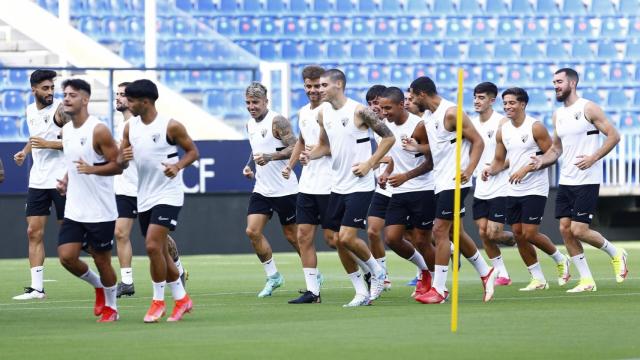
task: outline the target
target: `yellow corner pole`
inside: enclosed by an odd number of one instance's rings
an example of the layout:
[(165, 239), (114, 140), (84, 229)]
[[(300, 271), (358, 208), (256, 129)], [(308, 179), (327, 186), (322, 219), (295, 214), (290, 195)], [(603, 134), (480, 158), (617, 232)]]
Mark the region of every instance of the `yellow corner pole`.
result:
[(461, 176), (461, 154), (463, 118), (463, 96), (464, 70), (459, 67), (458, 72), (457, 112), (456, 117), (456, 168), (455, 177), (454, 204), (453, 239), (454, 243), (452, 288), (451, 327), (452, 332), (457, 332), (458, 326), (458, 306), (459, 284), (459, 258), (460, 220)]

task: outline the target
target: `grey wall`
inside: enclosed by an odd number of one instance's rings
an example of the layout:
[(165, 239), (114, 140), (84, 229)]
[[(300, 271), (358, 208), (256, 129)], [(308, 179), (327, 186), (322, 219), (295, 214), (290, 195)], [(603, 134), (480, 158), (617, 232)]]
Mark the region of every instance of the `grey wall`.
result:
[[(178, 227), (174, 234), (181, 254), (199, 254), (214, 253), (218, 254), (239, 253), (251, 253), (252, 249), (244, 232), (246, 224), (246, 210), (249, 194), (217, 194), (187, 195), (184, 206), (180, 214)], [(24, 216), (25, 195), (0, 196), (0, 230), (2, 228), (0, 258), (23, 258), (27, 256), (26, 223)], [(562, 243), (553, 214), (553, 201), (555, 194), (553, 189), (549, 197), (541, 230), (545, 233), (556, 243)], [(291, 248), (281, 234), (277, 216), (267, 225), (266, 236), (270, 241), (274, 251), (291, 251)], [(640, 238), (638, 228), (617, 228), (597, 227), (608, 238), (618, 240), (635, 240)], [(51, 215), (45, 231), (46, 254), (55, 257), (57, 240), (57, 224)], [(144, 244), (136, 222), (132, 234), (132, 244), (135, 255), (145, 255)], [(470, 214), (472, 198), (468, 197), (466, 201), (469, 214), (464, 218), (465, 228), (478, 243), (478, 237)], [(319, 250), (329, 250), (318, 233), (316, 244)], [(364, 239), (367, 235), (362, 233)]]

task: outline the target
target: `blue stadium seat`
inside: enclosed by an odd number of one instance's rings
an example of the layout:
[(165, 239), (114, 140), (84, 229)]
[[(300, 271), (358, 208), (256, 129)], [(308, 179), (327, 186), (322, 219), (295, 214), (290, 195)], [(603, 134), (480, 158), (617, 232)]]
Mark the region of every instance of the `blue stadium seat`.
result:
[(636, 109), (640, 109), (640, 90), (636, 89), (635, 89), (633, 97), (633, 107)]
[(266, 5), (267, 11), (274, 13), (281, 13), (287, 11), (286, 6), (283, 0), (267, 0)]
[(438, 59), (442, 58), (442, 54), (439, 52), (435, 42), (428, 40), (424, 40), (419, 43), (419, 54), (420, 58), (425, 59)]
[(308, 12), (309, 8), (309, 4), (304, 0), (290, 0), (289, 3), (289, 8), (292, 13), (296, 14), (300, 14)]
[(582, 18), (577, 18), (574, 23), (574, 36), (586, 37), (590, 37), (594, 35), (593, 32), (593, 28), (590, 22), (591, 18), (587, 18), (581, 17)]
[(367, 68), (367, 78), (368, 82), (373, 84), (378, 83), (387, 83), (389, 79), (386, 72), (383, 66), (379, 64), (369, 64)]
[(39, 6), (43, 7), (45, 9), (54, 14), (58, 14), (58, 1), (56, 0), (38, 0), (37, 2)]
[(477, 0), (459, 0), (458, 5), (457, 13), (463, 15), (474, 15), (472, 16), (481, 15), (482, 13), (482, 9), (479, 4)]
[(374, 32), (376, 36), (380, 36), (389, 37), (394, 33), (393, 21), (391, 18), (379, 17), (375, 20)]
[(347, 79), (347, 84), (357, 84), (361, 82), (362, 82), (362, 78), (363, 74), (361, 69), (358, 65), (352, 64), (347, 64), (344, 68), (344, 72)]
[(609, 38), (613, 37), (624, 38), (625, 34), (625, 30), (621, 23), (622, 18), (614, 17), (603, 17), (600, 28), (600, 36)]
[(83, 0), (85, 1), (87, 5), (87, 9), (91, 14), (100, 15), (107, 13), (111, 10), (107, 0)]
[(545, 26), (545, 22), (548, 18), (540, 17), (529, 17), (524, 19), (523, 20), (523, 35), (530, 38), (543, 38), (546, 36), (547, 30)]
[(436, 22), (436, 18), (429, 17), (421, 19), (421, 35), (428, 37), (432, 39), (440, 39), (441, 33), (440, 35), (441, 29)]
[[(119, 39), (126, 38), (126, 34), (122, 30), (124, 27), (123, 21), (124, 19), (120, 17), (116, 16), (105, 16), (102, 21), (103, 22), (101, 26), (107, 36), (113, 39)], [(157, 25), (161, 26), (161, 21), (159, 20)], [(162, 29), (157, 29), (159, 33)], [(173, 32), (173, 29), (170, 31)]]
[(304, 106), (308, 103), (308, 97), (307, 97), (304, 89), (293, 89), (291, 94), (292, 102), (292, 106), (294, 110), (300, 108)]
[(181, 38), (186, 38), (195, 37), (196, 32), (196, 23), (189, 18), (182, 16), (175, 16), (174, 19), (174, 37)]
[(457, 41), (453, 41), (449, 40), (443, 44), (443, 52), (442, 56), (444, 59), (451, 60), (459, 60), (461, 57), (461, 51), (459, 45)]
[(349, 28), (346, 24), (346, 18), (342, 17), (333, 17), (329, 19), (329, 35), (341, 37), (349, 34)]
[(640, 112), (636, 112), (626, 111), (621, 114), (620, 120), (620, 124), (619, 125), (621, 130), (626, 130), (638, 128), (640, 125)]
[(352, 19), (352, 29), (351, 31), (354, 36), (362, 37), (366, 37), (370, 36), (373, 32), (371, 25), (367, 18), (357, 17)]
[(415, 44), (409, 41), (403, 41), (398, 42), (396, 50), (396, 57), (403, 61), (409, 61), (413, 59), (417, 58), (417, 53)]
[(513, 43), (507, 40), (501, 39), (497, 40), (494, 46), (494, 60), (505, 62), (510, 61), (517, 59), (519, 55), (517, 53)]
[(323, 59), (325, 58), (322, 46), (322, 42), (317, 40), (306, 40), (303, 44), (303, 48), (304, 48), (303, 52), (305, 59), (312, 60), (319, 59)]
[(353, 59), (359, 59), (359, 60), (371, 58), (372, 55), (368, 45), (366, 42), (360, 40), (356, 40), (351, 42), (350, 57)]
[(582, 15), (586, 14), (586, 8), (582, 0), (563, 0), (562, 12), (565, 14), (576, 15)]
[(278, 58), (278, 52), (276, 48), (276, 43), (273, 41), (267, 40), (265, 40), (259, 43), (259, 50), (260, 58), (264, 60), (274, 60)]
[(636, 14), (640, 13), (640, 3), (636, 0), (620, 0), (619, 5), (619, 13), (622, 14)]
[(534, 40), (528, 39), (521, 42), (521, 51), (520, 55), (522, 59), (527, 60), (536, 60), (544, 57), (544, 54), (540, 48), (539, 43)]
[(528, 91), (529, 98), (529, 102), (527, 106), (527, 110), (534, 111), (545, 111), (549, 109), (549, 104), (547, 96), (543, 88), (533, 88)]
[(144, 63), (144, 46), (143, 42), (137, 41), (122, 41), (120, 49), (120, 55), (130, 62), (134, 65), (140, 65)]
[(626, 44), (625, 59), (631, 59), (636, 60), (640, 59), (640, 40), (637, 38), (630, 38), (632, 39), (628, 39)]
[(364, 13), (374, 13), (378, 11), (378, 7), (375, 1), (373, 0), (357, 0), (357, 8), (359, 12)]
[(528, 15), (533, 13), (533, 9), (531, 3), (527, 0), (512, 0), (511, 7), (511, 13), (514, 14), (524, 15)]
[(580, 39), (575, 39), (572, 43), (572, 50), (571, 54), (572, 58), (577, 59), (589, 59), (593, 58), (593, 53), (588, 42), (584, 40)]
[(103, 36), (104, 32), (102, 21), (100, 18), (92, 16), (83, 16), (78, 19), (77, 27), (80, 31), (89, 36), (95, 38), (99, 38)]
[(507, 82), (510, 84), (518, 84), (518, 86), (524, 86), (529, 83), (530, 83), (531, 79), (529, 72), (527, 72), (524, 63), (512, 63), (507, 66), (506, 75), (507, 73)]
[(463, 37), (467, 37), (470, 35), (469, 28), (464, 25), (462, 18), (447, 17), (446, 26), (446, 36), (449, 38)]
[(217, 10), (216, 3), (214, 0), (197, 0), (197, 6), (196, 4), (197, 11), (198, 13), (203, 14), (209, 14), (213, 15)]
[(313, 9), (315, 13), (328, 13), (333, 11), (333, 6), (331, 1), (329, 0), (313, 0)]
[(544, 86), (548, 86), (552, 84), (553, 74), (552, 70), (550, 68), (549, 64), (545, 63), (534, 63), (531, 70), (532, 80), (536, 84)]
[(300, 54), (299, 46), (298, 45), (296, 41), (290, 40), (286, 40), (282, 42), (281, 47), (281, 58), (285, 60), (294, 60), (299, 58)]
[(629, 103), (629, 99), (626, 95), (624, 89), (620, 88), (616, 88), (608, 90), (607, 101), (607, 106), (612, 107), (623, 109), (627, 107)]
[(236, 1), (237, 0), (220, 0), (219, 5), (219, 11), (225, 13), (232, 13), (237, 11), (238, 9), (238, 5)]
[(373, 46), (373, 55), (376, 60), (384, 60), (393, 58), (395, 54), (393, 42), (391, 41), (376, 41)]
[(225, 99), (225, 90), (207, 90), (204, 94), (203, 100), (204, 108), (210, 112), (216, 114), (223, 110), (226, 106)]
[(234, 24), (232, 18), (228, 17), (218, 17), (215, 26), (216, 31), (220, 34), (223, 35), (230, 35), (235, 34), (238, 27), (239, 26)]
[(591, 5), (589, 11), (592, 14), (600, 16), (609, 15), (614, 15), (615, 11), (613, 3), (609, 0), (591, 0)]
[(566, 49), (564, 44), (561, 40), (555, 39), (551, 39), (546, 42), (546, 49), (545, 54), (548, 59), (561, 59), (565, 58), (569, 55)]
[(393, 65), (390, 69), (390, 79), (391, 83), (399, 85), (403, 89), (415, 79), (410, 77), (410, 74), (407, 66), (401, 65)]
[(481, 60), (489, 59), (491, 55), (488, 48), (488, 44), (481, 40), (473, 40), (469, 45), (468, 56), (467, 54), (468, 59), (476, 61)]
[(0, 116), (0, 139), (8, 140), (12, 140), (20, 137), (20, 132), (18, 126), (16, 125), (20, 119), (18, 117), (10, 116), (2, 115), (4, 116)]
[(301, 33), (301, 22), (299, 17), (286, 17), (282, 19), (283, 27), (283, 32), (285, 36), (289, 38), (299, 36)]
[(413, 71), (413, 77), (414, 79), (419, 77), (426, 76), (430, 77), (431, 79), (435, 79), (435, 71), (433, 67), (430, 67), (424, 64), (418, 64), (414, 66)]
[(426, 0), (407, 0), (407, 9), (408, 13), (417, 15), (428, 14), (430, 13), (430, 10)]
[[(463, 76), (465, 84), (472, 84), (474, 85), (480, 82), (481, 82), (481, 80), (477, 73), (474, 70), (474, 65), (472, 64), (461, 64), (460, 66), (463, 70)], [(465, 93), (465, 99), (468, 98), (472, 98), (472, 96), (467, 96)], [(470, 93), (472, 94), (472, 88)]]
[(476, 16), (472, 18), (471, 32), (471, 36), (479, 38), (493, 38), (493, 30), (489, 23), (489, 18), (482, 17)]
[(433, 5), (432, 12), (437, 15), (446, 15), (455, 14), (455, 9), (452, 0), (433, 0)]
[[(165, 85), (181, 89), (187, 82), (187, 72), (178, 70), (169, 70), (160, 72), (160, 76), (161, 80)], [(173, 66), (180, 66), (180, 64), (170, 65)]]
[(557, 37), (568, 36), (573, 35), (572, 30), (567, 21), (567, 18), (559, 17), (551, 17), (549, 21), (549, 26), (548, 31), (549, 37)]
[(498, 37), (506, 37), (510, 38), (513, 37), (517, 37), (520, 33), (519, 29), (514, 18), (508, 17), (502, 17), (498, 19), (497, 33)]
[(259, 0), (241, 0), (241, 2), (242, 8), (245, 13), (249, 15), (258, 15), (263, 11), (262, 2)]
[(187, 12), (191, 12), (194, 9), (193, 4), (191, 0), (173, 0), (176, 2), (174, 3), (177, 9)]
[(210, 87), (217, 84), (212, 84), (212, 77), (210, 71), (193, 70), (188, 72), (188, 83), (187, 87), (192, 91), (198, 91), (205, 87)]
[(408, 36), (412, 36), (415, 34), (416, 30), (413, 26), (410, 18), (402, 17), (401, 18), (397, 18), (396, 33), (401, 37)]
[(486, 4), (485, 8), (487, 16), (488, 15), (504, 15), (508, 13), (508, 8), (506, 3), (502, 0), (495, 0), (493, 1), (487, 1)]
[(258, 30), (254, 20), (256, 19), (249, 17), (242, 17), (238, 19), (238, 34), (245, 36), (250, 36), (258, 34)]
[(352, 1), (353, 0), (336, 0), (336, 9), (335, 11), (339, 13), (350, 14), (354, 12), (354, 5)]
[(400, 13), (403, 11), (402, 6), (402, 2), (398, 0), (382, 0), (381, 7), (383, 13), (388, 14), (393, 14)]
[(267, 16), (263, 16), (259, 18), (260, 24), (260, 34), (266, 36), (272, 36), (277, 34), (280, 33), (277, 23), (278, 18)]
[(326, 30), (322, 24), (322, 22), (321, 18), (313, 17), (309, 17), (311, 18), (307, 18), (306, 30), (306, 34), (309, 36), (314, 37), (321, 36), (326, 34)]
[(612, 41), (608, 39), (600, 39), (598, 42), (597, 54), (598, 58), (603, 59), (616, 59), (618, 56), (618, 52), (616, 48), (616, 44)]
[(246, 51), (255, 56), (258, 56), (257, 44), (253, 41), (241, 40), (242, 41), (237, 41), (236, 44)]
[(0, 102), (2, 106), (2, 110), (8, 113), (15, 114), (23, 114), (27, 105), (26, 98), (22, 90), (7, 89), (2, 91), (0, 97)]
[(435, 75), (436, 78), (434, 80), (438, 87), (442, 86), (453, 85), (457, 84), (457, 67), (453, 64), (440, 64), (436, 66)]
[(586, 83), (597, 85), (603, 84), (607, 79), (606, 73), (605, 73), (603, 68), (602, 63), (598, 63), (590, 62), (585, 65), (582, 75), (582, 80)]
[(535, 9), (537, 14), (548, 15), (556, 15), (559, 13), (559, 9), (557, 4), (555, 0), (537, 0)]
[(630, 74), (627, 70), (625, 63), (617, 62), (612, 62), (610, 65), (609, 75), (608, 80), (610, 83), (614, 83), (619, 84), (629, 82), (631, 79)]
[(598, 104), (602, 103), (602, 99), (601, 96), (596, 88), (584, 88), (582, 91), (581, 97), (594, 102)]
[(188, 61), (193, 62), (195, 66), (214, 63), (220, 60), (227, 60), (231, 56), (229, 51), (226, 46), (219, 46), (220, 42), (216, 40), (195, 40), (192, 45), (192, 54), (193, 58)]
[(332, 59), (337, 61), (341, 61), (348, 57), (349, 55), (346, 49), (347, 48), (346, 44), (342, 41), (336, 40), (331, 40), (327, 45), (327, 55), (329, 59)]
[(7, 80), (7, 85), (10, 87), (14, 87), (18, 88), (25, 87), (25, 88), (30, 87), (30, 71), (26, 70), (18, 69), (8, 69)]

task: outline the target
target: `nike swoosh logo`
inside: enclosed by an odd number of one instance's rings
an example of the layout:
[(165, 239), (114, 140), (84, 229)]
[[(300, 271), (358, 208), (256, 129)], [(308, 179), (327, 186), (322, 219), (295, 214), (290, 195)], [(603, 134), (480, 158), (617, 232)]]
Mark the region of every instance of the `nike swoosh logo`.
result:
[(430, 222), (422, 222), (422, 226), (424, 226), (428, 225), (432, 223), (432, 221), (428, 221)]
[(532, 221), (536, 220), (539, 218), (537, 217), (529, 217), (529, 220)]
[(355, 222), (359, 222), (365, 220), (361, 218), (361, 219), (354, 218), (353, 221)]
[(499, 214), (494, 214), (494, 217), (502, 217), (505, 215)]
[(448, 212), (442, 211), (442, 215), (445, 215), (452, 214), (452, 211)]
[(160, 216), (159, 215), (158, 220), (163, 221), (169, 220), (169, 218), (164, 217)]
[(293, 219), (294, 217), (295, 219), (295, 215), (294, 215), (290, 217), (288, 217), (287, 216), (286, 221), (289, 221)]
[(583, 216), (589, 214), (585, 212), (586, 213), (582, 213), (578, 212), (577, 215), (578, 216)]

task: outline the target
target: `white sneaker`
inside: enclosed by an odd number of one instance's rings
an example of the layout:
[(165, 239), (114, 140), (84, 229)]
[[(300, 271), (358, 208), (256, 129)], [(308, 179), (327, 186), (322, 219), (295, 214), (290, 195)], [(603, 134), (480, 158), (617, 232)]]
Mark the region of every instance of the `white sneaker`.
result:
[(361, 294), (356, 294), (354, 298), (348, 304), (344, 304), (343, 307), (350, 307), (367, 306), (371, 304), (369, 297), (369, 296)]
[(384, 290), (385, 273), (382, 273), (378, 276), (373, 275), (371, 278), (370, 296), (369, 297), (371, 301), (376, 300)]
[(547, 282), (545, 280), (544, 282), (536, 279), (532, 279), (529, 284), (525, 287), (524, 288), (520, 288), (519, 291), (530, 291), (543, 290), (547, 290), (549, 287)]
[(593, 279), (591, 278), (585, 278), (580, 280), (578, 284), (578, 285), (573, 288), (566, 291), (568, 293), (593, 292), (598, 291), (595, 283)]
[(567, 284), (571, 277), (569, 270), (570, 265), (570, 261), (569, 257), (563, 254), (564, 260), (562, 263), (556, 264), (558, 276), (558, 284), (559, 286), (563, 286)]
[(47, 298), (45, 293), (43, 288), (42, 292), (31, 287), (25, 287), (24, 289), (24, 293), (13, 297), (13, 300), (32, 300), (36, 299), (38, 300)]

